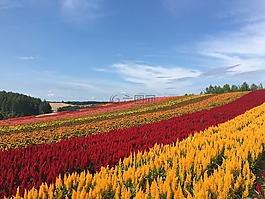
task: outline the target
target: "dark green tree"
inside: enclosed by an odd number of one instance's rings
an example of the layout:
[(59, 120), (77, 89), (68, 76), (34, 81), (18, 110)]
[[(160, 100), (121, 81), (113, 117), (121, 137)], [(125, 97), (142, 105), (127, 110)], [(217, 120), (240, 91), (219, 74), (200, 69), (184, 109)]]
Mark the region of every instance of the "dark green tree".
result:
[(221, 86), (217, 86), (216, 89), (216, 93), (219, 94), (224, 93), (224, 91), (222, 87)]
[(250, 89), (251, 91), (258, 90), (258, 86), (257, 85), (253, 83), (252, 85), (251, 83)]
[(209, 93), (213, 93), (214, 92), (214, 88), (211, 84), (209, 87)]
[(45, 100), (44, 101), (40, 103), (39, 108), (39, 114), (51, 113), (52, 111), (52, 109), (49, 103)]
[(231, 92), (230, 85), (229, 84), (225, 84), (223, 87), (223, 91), (224, 93)]
[(231, 88), (231, 92), (237, 92), (239, 90), (238, 86), (234, 85), (232, 85)]
[(250, 91), (249, 85), (245, 82), (243, 82), (243, 83), (240, 87), (240, 91)]

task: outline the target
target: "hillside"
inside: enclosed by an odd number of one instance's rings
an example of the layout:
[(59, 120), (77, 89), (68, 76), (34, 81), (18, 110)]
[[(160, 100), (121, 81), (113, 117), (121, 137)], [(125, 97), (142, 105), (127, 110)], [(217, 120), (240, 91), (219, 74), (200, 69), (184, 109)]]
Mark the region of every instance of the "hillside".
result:
[(115, 103), (105, 105), (72, 113), (67, 118), (65, 114), (47, 117), (42, 120), (29, 120), (32, 122), (5, 124), (0, 125), (0, 159), (0, 169), (5, 172), (0, 173), (0, 196), (20, 195), (24, 198), (44, 198), (48, 197), (53, 198), (144, 198), (148, 196), (155, 198), (215, 198), (246, 198), (252, 191), (255, 186), (255, 177), (253, 168), (257, 165), (264, 150), (265, 141), (262, 133), (264, 117), (265, 90), (258, 91), (203, 95), (177, 96), (157, 99), (155, 103), (140, 104), (135, 101)]

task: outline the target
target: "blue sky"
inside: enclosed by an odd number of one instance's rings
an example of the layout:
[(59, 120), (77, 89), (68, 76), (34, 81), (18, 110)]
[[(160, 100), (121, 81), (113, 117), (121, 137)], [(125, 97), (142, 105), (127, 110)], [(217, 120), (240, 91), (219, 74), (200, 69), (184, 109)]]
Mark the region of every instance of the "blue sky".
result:
[(219, 0), (212, 1), (208, 0), (195, 1), (189, 0), (157, 0), (153, 1), (139, 0), (129, 1), (117, 0), (0, 0), (0, 90), (10, 91), (22, 93), (48, 100), (108, 100), (113, 95), (127, 94), (132, 96), (138, 94), (162, 96), (175, 95), (181, 95), (187, 93), (199, 93), (208, 85), (241, 84), (245, 82), (265, 85), (265, 1), (259, 0), (246, 1), (242, 0), (233, 0), (229, 1)]

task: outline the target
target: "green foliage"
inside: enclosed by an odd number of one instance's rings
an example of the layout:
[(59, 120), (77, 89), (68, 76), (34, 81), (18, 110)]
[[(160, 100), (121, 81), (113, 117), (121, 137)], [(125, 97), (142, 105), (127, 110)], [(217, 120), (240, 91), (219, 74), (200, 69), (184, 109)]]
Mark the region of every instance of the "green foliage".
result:
[(259, 88), (257, 85), (253, 84), (250, 86), (250, 90), (254, 91), (252, 90), (258, 90)]
[(230, 85), (229, 84), (225, 84), (222, 89), (223, 89), (224, 93), (231, 92)]
[(27, 116), (41, 114), (46, 113), (50, 113), (51, 111), (51, 107), (48, 102), (44, 101), (42, 101), (38, 98), (34, 98), (29, 96), (17, 93), (2, 91), (0, 91), (0, 119), (5, 119), (22, 116)]
[(85, 107), (77, 106), (66, 106), (62, 107), (60, 107), (56, 110), (59, 112), (64, 111), (77, 111), (75, 110), (83, 108)]
[(250, 91), (259, 90), (263, 89), (263, 85), (261, 83), (258, 87), (256, 84), (252, 83), (250, 87), (245, 81), (243, 84), (238, 86), (234, 85), (230, 86), (229, 84), (225, 84), (223, 87), (219, 86), (213, 86), (211, 85), (205, 89), (204, 93), (207, 94), (218, 94), (230, 92), (245, 91)]
[(49, 103), (45, 100), (44, 101), (40, 103), (38, 107), (39, 109), (39, 114), (51, 113), (51, 109), (52, 109)]
[(250, 91), (250, 89), (249, 85), (245, 82), (240, 86), (240, 91)]
[(239, 90), (238, 86), (234, 85), (232, 85), (231, 90), (231, 92), (235, 92), (239, 91)]

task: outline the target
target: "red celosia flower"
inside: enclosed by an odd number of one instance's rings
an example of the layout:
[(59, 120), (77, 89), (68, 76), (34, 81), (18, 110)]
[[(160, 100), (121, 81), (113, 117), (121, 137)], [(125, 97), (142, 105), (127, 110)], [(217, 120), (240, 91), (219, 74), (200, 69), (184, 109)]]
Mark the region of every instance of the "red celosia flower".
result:
[(255, 189), (261, 197), (264, 197), (262, 186), (261, 187), (260, 183), (256, 183), (255, 188)]

